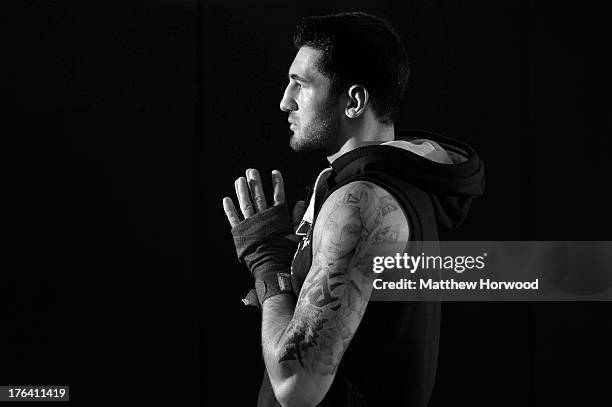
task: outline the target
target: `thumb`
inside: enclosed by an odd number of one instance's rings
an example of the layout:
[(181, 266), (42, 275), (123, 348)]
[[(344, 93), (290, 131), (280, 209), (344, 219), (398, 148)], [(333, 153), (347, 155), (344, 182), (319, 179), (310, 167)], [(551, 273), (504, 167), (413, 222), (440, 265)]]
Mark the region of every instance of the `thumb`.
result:
[(292, 221), (294, 229), (296, 229), (303, 217), (306, 210), (306, 206), (304, 201), (301, 200), (297, 202), (296, 203), (293, 209), (292, 216)]

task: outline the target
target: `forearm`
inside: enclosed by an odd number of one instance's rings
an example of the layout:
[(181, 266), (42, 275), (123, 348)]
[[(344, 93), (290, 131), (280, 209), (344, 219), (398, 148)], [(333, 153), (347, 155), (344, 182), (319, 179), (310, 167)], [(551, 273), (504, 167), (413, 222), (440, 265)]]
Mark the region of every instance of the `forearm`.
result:
[(262, 310), (262, 343), (264, 360), (269, 372), (275, 376), (281, 376), (275, 374), (279, 369), (279, 361), (280, 347), (282, 344), (283, 335), (293, 316), (295, 305), (295, 299), (289, 295), (277, 295), (265, 301)]
[(265, 301), (263, 305), (262, 322), (262, 340), (263, 356), (267, 371), (275, 394), (282, 406), (313, 406), (320, 401), (313, 390), (314, 382), (308, 379), (312, 377), (298, 361), (293, 360), (281, 361), (287, 346), (287, 339), (286, 334), (287, 328), (292, 320), (296, 303), (294, 298), (288, 295), (277, 295)]
[(283, 344), (283, 336), (293, 316), (295, 305), (295, 300), (292, 296), (286, 295), (279, 295), (270, 298), (264, 302), (262, 312), (262, 348), (264, 361), (272, 384), (274, 385), (284, 382), (291, 377), (293, 373), (290, 365), (280, 363), (281, 351)]

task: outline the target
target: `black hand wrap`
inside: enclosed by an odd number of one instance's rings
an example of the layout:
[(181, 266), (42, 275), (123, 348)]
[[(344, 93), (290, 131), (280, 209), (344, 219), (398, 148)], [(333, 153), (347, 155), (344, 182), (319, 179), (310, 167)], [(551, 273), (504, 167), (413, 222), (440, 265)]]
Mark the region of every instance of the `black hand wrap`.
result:
[(231, 231), (239, 260), (245, 263), (255, 280), (255, 286), (256, 298), (251, 291), (244, 300), (245, 304), (260, 307), (265, 300), (275, 295), (286, 293), (294, 295), (289, 272), (297, 244), (285, 236), (293, 233), (291, 218), (286, 204), (282, 204), (271, 207), (248, 218), (236, 225)]

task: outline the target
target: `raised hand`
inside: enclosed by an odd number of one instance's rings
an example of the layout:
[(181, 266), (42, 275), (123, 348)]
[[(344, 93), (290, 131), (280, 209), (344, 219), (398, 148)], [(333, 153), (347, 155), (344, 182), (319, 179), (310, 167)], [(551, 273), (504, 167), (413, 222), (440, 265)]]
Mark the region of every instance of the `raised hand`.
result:
[[(263, 190), (261, 178), (259, 172), (255, 169), (247, 169), (245, 173), (246, 177), (240, 177), (236, 179), (234, 185), (239, 207), (244, 220), (268, 208), (268, 204)], [(281, 172), (277, 170), (273, 170), (271, 175), (273, 187), (273, 207), (285, 203), (284, 181)], [(232, 199), (226, 196), (223, 200), (223, 208), (231, 228), (233, 228), (241, 222), (241, 218)], [(299, 223), (305, 211), (305, 205), (304, 201), (298, 201), (295, 205), (292, 212), (292, 217), (294, 229)], [(294, 235), (289, 235), (290, 238), (297, 241), (298, 237)]]

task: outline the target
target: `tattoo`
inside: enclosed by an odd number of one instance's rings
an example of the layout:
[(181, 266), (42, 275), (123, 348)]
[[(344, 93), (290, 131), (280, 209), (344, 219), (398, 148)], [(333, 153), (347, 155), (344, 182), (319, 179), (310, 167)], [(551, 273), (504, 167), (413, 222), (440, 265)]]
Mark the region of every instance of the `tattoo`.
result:
[(403, 249), (402, 240), (407, 242), (408, 234), (407, 222), (395, 199), (383, 189), (367, 182), (356, 182), (347, 185), (334, 192), (325, 203), (316, 221), (313, 239), (313, 263), (300, 293), (293, 317), (283, 335), (282, 351), (279, 362), (297, 361), (301, 366), (316, 374), (334, 374), (341, 357), (353, 336), (364, 314), (372, 288), (372, 255), (382, 255), (381, 250)]

